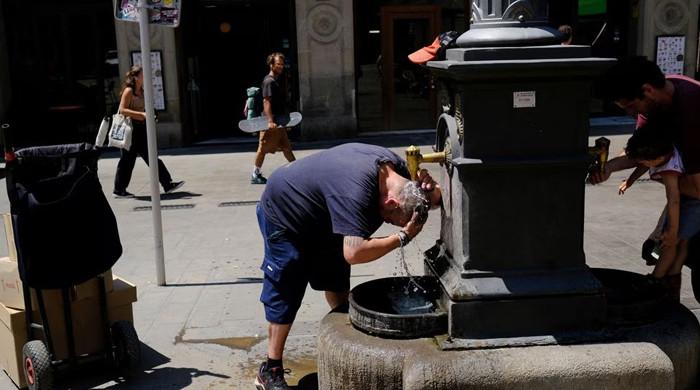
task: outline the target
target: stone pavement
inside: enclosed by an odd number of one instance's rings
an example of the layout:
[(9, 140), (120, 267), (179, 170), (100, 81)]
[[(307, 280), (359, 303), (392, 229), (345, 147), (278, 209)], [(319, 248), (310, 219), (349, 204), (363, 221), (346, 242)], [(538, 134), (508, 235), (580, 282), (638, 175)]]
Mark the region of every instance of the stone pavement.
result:
[[(258, 300), (261, 287), (261, 273), (258, 269), (263, 251), (255, 214), (255, 203), (265, 186), (248, 184), (256, 144), (237, 144), (205, 146), (163, 151), (162, 157), (175, 179), (188, 182), (178, 192), (163, 196), (162, 205), (176, 207), (162, 210), (167, 286), (156, 286), (151, 211), (138, 209), (149, 204), (148, 170), (141, 161), (137, 163), (129, 190), (138, 196), (130, 199), (113, 199), (111, 191), (117, 159), (114, 153), (106, 154), (99, 164), (101, 180), (118, 220), (124, 252), (113, 271), (138, 286), (138, 301), (134, 306), (135, 326), (143, 344), (144, 372), (131, 384), (114, 381), (107, 374), (82, 373), (69, 388), (162, 389), (220, 389), (253, 389), (252, 381), (258, 365), (266, 353), (266, 326), (261, 305)], [(601, 186), (586, 186), (585, 250), (589, 266), (610, 267), (645, 273), (650, 272), (639, 255), (641, 244), (653, 227), (664, 204), (664, 191), (658, 184), (647, 181), (638, 182), (623, 197), (617, 196), (617, 186), (626, 173), (618, 173)], [(288, 342), (284, 365), (293, 370), (288, 382), (301, 389), (314, 388), (317, 325), (328, 309), (322, 293), (308, 290)], [(439, 211), (433, 211), (423, 232), (405, 253), (412, 273), (422, 274), (422, 251), (430, 247), (439, 236)], [(396, 253), (373, 263), (353, 267), (351, 285), (377, 278), (400, 274)], [(435, 136), (431, 133), (413, 133), (402, 136), (369, 137), (353, 140), (386, 145), (402, 155), (406, 145), (415, 144), (428, 152)], [(319, 142), (295, 144), (297, 158), (302, 158), (332, 144)], [(694, 310), (698, 307), (689, 289), (689, 274), (684, 270), (683, 303)], [(286, 162), (280, 153), (265, 158), (265, 174)], [(628, 136), (611, 130), (612, 152), (620, 151)], [(3, 184), (0, 189), (0, 213), (10, 210)], [(0, 373), (0, 388), (14, 388), (8, 378)], [(440, 166), (425, 164), (435, 177), (441, 177)], [(384, 225), (377, 234), (391, 234), (397, 228)], [(518, 196), (518, 188), (509, 188), (513, 196)]]

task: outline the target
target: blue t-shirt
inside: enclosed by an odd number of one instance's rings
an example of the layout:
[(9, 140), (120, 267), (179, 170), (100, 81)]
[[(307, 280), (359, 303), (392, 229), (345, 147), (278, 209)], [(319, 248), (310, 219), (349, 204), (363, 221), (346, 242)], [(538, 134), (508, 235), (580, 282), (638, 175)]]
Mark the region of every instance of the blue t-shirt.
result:
[(388, 162), (392, 163), (395, 171), (406, 178), (410, 178), (404, 160), (388, 149), (378, 146), (356, 143), (349, 143), (319, 152), (291, 163), (278, 169), (271, 174), (261, 198), (261, 203), (267, 219), (274, 224), (284, 228), (305, 242), (312, 241), (332, 240), (334, 235), (369, 238), (383, 223), (380, 213), (379, 200), (379, 165)]

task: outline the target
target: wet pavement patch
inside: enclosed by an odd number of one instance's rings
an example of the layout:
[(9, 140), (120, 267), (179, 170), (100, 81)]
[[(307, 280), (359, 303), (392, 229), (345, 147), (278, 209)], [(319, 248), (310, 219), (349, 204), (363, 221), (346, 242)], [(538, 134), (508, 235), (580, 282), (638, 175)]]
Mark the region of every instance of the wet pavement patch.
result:
[(252, 348), (266, 338), (266, 337), (256, 335), (254, 336), (233, 337), (225, 338), (197, 339), (185, 339), (184, 337), (186, 330), (183, 328), (175, 338), (175, 344), (185, 343), (186, 344), (215, 344), (238, 350), (243, 350), (250, 352)]

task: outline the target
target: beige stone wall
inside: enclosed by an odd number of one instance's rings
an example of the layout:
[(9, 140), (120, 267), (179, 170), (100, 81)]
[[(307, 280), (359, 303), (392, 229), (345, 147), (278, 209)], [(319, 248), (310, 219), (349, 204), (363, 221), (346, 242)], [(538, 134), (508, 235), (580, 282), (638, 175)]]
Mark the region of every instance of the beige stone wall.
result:
[[(157, 135), (159, 147), (174, 147), (183, 145), (183, 132), (178, 80), (178, 64), (176, 60), (176, 49), (174, 29), (170, 28), (150, 25), (150, 34), (151, 50), (162, 50), (162, 62), (165, 96), (165, 103), (166, 111), (158, 113)], [(120, 75), (125, 75), (131, 65), (131, 51), (140, 51), (140, 39), (138, 23), (115, 21), (117, 44), (119, 60)]]
[(302, 127), (302, 138), (308, 140), (347, 137), (356, 135), (354, 49), (353, 24), (353, 2), (348, 0), (296, 0), (296, 7), (300, 100), (301, 110), (304, 116)]
[(686, 39), (684, 73), (689, 76), (694, 76), (698, 50), (697, 44), (698, 38), (698, 14), (700, 7), (700, 0), (640, 0), (640, 19), (638, 37), (637, 53), (653, 60), (656, 56), (656, 36), (661, 35), (685, 35)]

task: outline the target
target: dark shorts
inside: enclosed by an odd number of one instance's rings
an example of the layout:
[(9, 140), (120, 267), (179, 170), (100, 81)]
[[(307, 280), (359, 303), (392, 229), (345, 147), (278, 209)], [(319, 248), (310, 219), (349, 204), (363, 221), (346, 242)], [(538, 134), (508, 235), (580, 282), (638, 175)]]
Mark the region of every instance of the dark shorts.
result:
[(301, 303), (308, 283), (315, 290), (341, 292), (347, 292), (349, 288), (350, 265), (345, 261), (342, 252), (342, 236), (335, 241), (321, 245), (317, 242), (312, 245), (308, 244), (304, 245), (283, 228), (275, 225), (267, 220), (261, 206), (257, 205), (257, 216), (260, 230), (264, 239), (264, 257), (261, 269), (264, 274), (263, 287), (260, 300), (264, 305), (266, 318), (269, 322), (281, 324), (292, 324)]
[[(690, 239), (700, 232), (700, 200), (691, 198), (683, 197), (680, 204), (680, 212), (678, 238), (681, 239)], [(668, 216), (666, 215), (664, 223), (664, 228), (666, 227)]]

